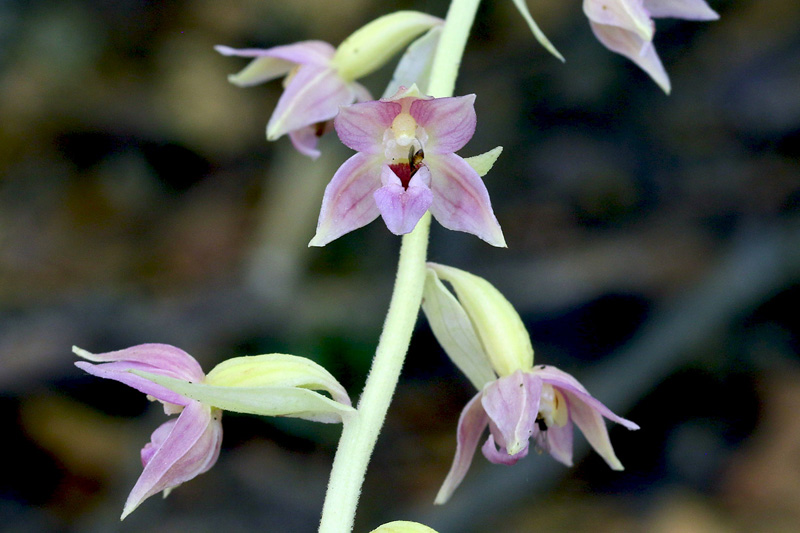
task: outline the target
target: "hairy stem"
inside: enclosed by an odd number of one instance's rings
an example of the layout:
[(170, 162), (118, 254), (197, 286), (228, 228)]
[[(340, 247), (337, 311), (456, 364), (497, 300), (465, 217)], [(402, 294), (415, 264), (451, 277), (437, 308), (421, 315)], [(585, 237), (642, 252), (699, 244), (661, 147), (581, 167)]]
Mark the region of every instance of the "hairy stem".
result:
[[(422, 300), (428, 239), (431, 219), (430, 213), (426, 213), (411, 233), (403, 237), (393, 295), (369, 375), (358, 404), (357, 412), (346, 419), (331, 473), (319, 531), (323, 533), (348, 533), (352, 530), (355, 513), (366, 470), (398, 381)], [(480, 0), (452, 0), (434, 60), (428, 94), (438, 97), (452, 96), (456, 78), (467, 39)]]

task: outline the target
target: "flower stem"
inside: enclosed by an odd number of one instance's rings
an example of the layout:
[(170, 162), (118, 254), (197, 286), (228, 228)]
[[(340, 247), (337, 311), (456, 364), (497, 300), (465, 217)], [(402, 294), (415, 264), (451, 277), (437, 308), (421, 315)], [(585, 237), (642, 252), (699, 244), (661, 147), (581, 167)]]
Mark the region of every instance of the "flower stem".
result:
[[(411, 233), (403, 237), (394, 289), (390, 304), (371, 369), (359, 402), (357, 412), (344, 420), (343, 430), (332, 469), (320, 524), (319, 533), (346, 533), (352, 531), (355, 512), (367, 467), (399, 378), (421, 303), (425, 274), (425, 266), (431, 217), (430, 213), (426, 213)], [(456, 78), (467, 39), (480, 0), (452, 0), (434, 59), (428, 94), (438, 97), (452, 96)]]

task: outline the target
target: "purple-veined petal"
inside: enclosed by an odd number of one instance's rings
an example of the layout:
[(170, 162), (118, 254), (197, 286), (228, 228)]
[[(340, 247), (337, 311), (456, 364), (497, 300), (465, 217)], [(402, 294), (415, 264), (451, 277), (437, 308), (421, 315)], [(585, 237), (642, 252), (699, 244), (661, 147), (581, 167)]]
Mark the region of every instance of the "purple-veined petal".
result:
[(540, 377), (543, 381), (564, 392), (569, 392), (576, 398), (580, 400), (601, 415), (632, 430), (637, 430), (641, 428), (632, 421), (623, 418), (615, 414), (601, 402), (589, 394), (586, 390), (573, 376), (554, 367), (550, 366), (540, 365), (535, 368), (531, 373)]
[(315, 125), (306, 127), (291, 131), (288, 134), (291, 141), (296, 150), (304, 155), (308, 156), (315, 161), (322, 153), (316, 148), (318, 142), (318, 138)]
[(459, 418), (457, 433), (457, 447), (453, 463), (447, 476), (435, 499), (435, 504), (444, 504), (464, 478), (467, 472), (484, 429), (488, 422), (488, 417), (481, 403), (482, 392), (478, 392), (466, 405)]
[(329, 64), (335, 52), (335, 47), (323, 41), (311, 40), (287, 45), (278, 46), (267, 49), (237, 49), (222, 45), (218, 45), (214, 47), (217, 52), (227, 56), (233, 56), (257, 58), (262, 57), (270, 57), (297, 64), (304, 64), (325, 65)]
[(430, 210), (433, 216), (440, 224), (449, 229), (471, 233), (494, 246), (502, 247), (506, 246), (502, 231), (492, 210), (488, 192), (478, 173), (460, 157), (454, 154), (444, 154), (429, 156), (426, 151), (425, 161), (431, 172), (431, 187), (434, 197)]
[(409, 113), (426, 132), (429, 139), (424, 148), (426, 155), (445, 154), (453, 153), (463, 147), (473, 136), (476, 124), (476, 116), (474, 108), (475, 94), (465, 96), (430, 99), (418, 99), (412, 102)]
[(492, 423), (491, 429), (497, 440), (506, 451), (508, 455), (515, 455), (528, 446), (528, 440), (532, 434), (536, 421), (541, 393), (541, 379), (527, 379), (522, 370), (518, 370), (511, 375), (500, 378), (486, 387), (483, 392), (482, 405)]
[(202, 381), (205, 376), (199, 364), (192, 356), (180, 349), (170, 345), (153, 343), (137, 345), (126, 349), (97, 354), (93, 354), (77, 347), (73, 347), (73, 352), (81, 357), (90, 361), (99, 363), (124, 361), (142, 363), (150, 366), (157, 370), (147, 370), (156, 373), (160, 373), (189, 381)]
[[(173, 488), (208, 470), (217, 461), (221, 443), (222, 432), (220, 412), (197, 402), (191, 402), (182, 412), (169, 433), (155, 452), (151, 454), (148, 461), (127, 500), (121, 518), (123, 519), (140, 505), (147, 498), (161, 491)], [(163, 436), (159, 434), (160, 427), (154, 434), (154, 439), (162, 440)]]
[(381, 180), (384, 186), (375, 191), (373, 196), (376, 204), (388, 229), (396, 235), (410, 233), (431, 205), (434, 196), (426, 182), (431, 182), (428, 168), (421, 167), (411, 179), (407, 189), (403, 187), (400, 180), (388, 165), (382, 165)]
[(644, 0), (644, 6), (648, 11), (652, 17), (660, 18), (667, 17), (684, 19), (689, 20), (715, 20), (720, 17), (714, 10), (709, 7), (705, 0)]
[(384, 153), (383, 140), (385, 131), (390, 128), (394, 119), (401, 112), (401, 104), (395, 102), (377, 101), (371, 101), (346, 106), (342, 106), (334, 122), (337, 133), (343, 144), (357, 151), (370, 154)]
[(382, 156), (370, 155), (359, 153), (351, 157), (341, 165), (326, 188), (323, 198), (316, 234), (308, 246), (322, 246), (349, 232), (361, 227), (378, 217), (380, 213), (372, 195), (381, 185), (380, 177)]
[(486, 459), (495, 464), (512, 465), (528, 455), (529, 450), (529, 446), (527, 445), (515, 454), (509, 455), (505, 447), (498, 448), (497, 444), (494, 439), (494, 435), (491, 433), (482, 447), (481, 450)]
[(255, 58), (243, 70), (228, 77), (230, 82), (241, 87), (246, 87), (269, 81), (288, 74), (296, 64), (306, 64), (324, 66), (329, 64), (334, 52), (333, 46), (321, 41), (306, 41), (290, 45), (274, 47), (269, 49), (236, 49), (221, 45), (215, 46), (215, 50), (224, 55)]
[(160, 369), (147, 364), (127, 361), (111, 362), (112, 363), (92, 364), (85, 362), (76, 362), (75, 365), (90, 374), (101, 378), (115, 380), (131, 387), (145, 394), (152, 396), (160, 401), (178, 405), (185, 405), (191, 401), (179, 394), (132, 373), (131, 370), (139, 370), (184, 380), (181, 376), (177, 376), (171, 372)]
[(643, 0), (584, 0), (583, 7), (584, 12), (591, 22), (602, 25), (612, 26), (632, 32), (645, 41), (651, 41), (654, 34), (655, 28), (648, 11), (643, 4)]
[(669, 95), (671, 89), (670, 80), (651, 42), (646, 41), (634, 33), (617, 27), (598, 24), (590, 21), (590, 25), (597, 39), (610, 50), (626, 57), (635, 63), (643, 70)]
[(615, 454), (609, 438), (608, 432), (604, 420), (598, 411), (571, 392), (561, 389), (567, 400), (570, 418), (583, 433), (587, 440), (594, 449), (607, 463), (614, 470), (624, 470), (623, 466)]
[(573, 426), (572, 422), (568, 420), (566, 424), (562, 427), (555, 425), (550, 427), (544, 432), (540, 432), (537, 436), (537, 440), (541, 448), (545, 450), (555, 459), (567, 466), (572, 466), (573, 436)]
[(311, 65), (302, 65), (288, 83), (267, 126), (267, 139), (275, 140), (288, 132), (332, 119), (337, 115), (340, 105), (351, 104), (355, 99), (356, 95), (353, 87), (341, 79), (332, 67)]

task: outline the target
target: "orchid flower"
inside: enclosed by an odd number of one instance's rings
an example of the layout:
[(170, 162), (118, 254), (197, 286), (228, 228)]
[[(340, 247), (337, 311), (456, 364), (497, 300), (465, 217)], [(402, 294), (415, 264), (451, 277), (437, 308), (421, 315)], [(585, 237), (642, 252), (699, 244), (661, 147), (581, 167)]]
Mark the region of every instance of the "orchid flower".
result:
[(471, 233), (495, 246), (506, 246), (503, 234), (491, 208), (488, 192), (477, 171), (466, 161), (455, 153), (472, 138), (475, 128), (474, 95), (445, 98), (434, 98), (421, 95), (415, 84), (408, 88), (402, 87), (393, 97), (342, 107), (334, 123), (337, 133), (344, 144), (358, 152), (338, 169), (325, 191), (315, 236), (309, 246), (323, 246), (344, 234), (366, 225), (380, 215), (391, 232), (398, 235), (411, 232), (427, 210), (446, 228)]
[(584, 0), (583, 9), (590, 21), (591, 28), (599, 41), (609, 49), (630, 59), (640, 67), (669, 95), (671, 88), (670, 80), (658, 56), (652, 43), (655, 31), (655, 25), (652, 19), (668, 17), (702, 21), (719, 19), (719, 15), (708, 6), (705, 0)]
[[(340, 422), (354, 412), (344, 388), (323, 368), (308, 359), (286, 354), (270, 354), (229, 359), (218, 365), (206, 375), (193, 357), (179, 348), (162, 344), (144, 344), (121, 350), (99, 354), (93, 354), (73, 346), (74, 353), (94, 363), (76, 362), (76, 366), (92, 375), (121, 382), (162, 403), (166, 414), (179, 414), (178, 418), (169, 420), (156, 429), (140, 453), (144, 469), (128, 497), (121, 518), (125, 518), (146, 499), (162, 490), (165, 496), (174, 488), (211, 468), (218, 459), (222, 439), (221, 410), (273, 416), (288, 416), (323, 422)], [(331, 399), (314, 391), (322, 390), (330, 394)]]
[(72, 348), (77, 355), (99, 364), (76, 361), (75, 365), (92, 375), (121, 382), (163, 403), (165, 414), (179, 414), (178, 418), (167, 421), (154, 431), (150, 442), (140, 451), (144, 469), (129, 495), (120, 518), (123, 519), (140, 505), (144, 500), (163, 490), (166, 496), (172, 489), (206, 471), (214, 465), (219, 455), (222, 438), (221, 411), (180, 395), (131, 372), (131, 370), (139, 370), (192, 382), (204, 382), (205, 375), (196, 360), (184, 351), (168, 345), (158, 344), (145, 344), (122, 350), (100, 354), (92, 354), (78, 348)]
[(301, 153), (315, 159), (321, 154), (316, 147), (318, 138), (331, 130), (331, 121), (338, 112), (339, 106), (372, 99), (368, 90), (362, 85), (355, 81), (382, 66), (396, 53), (421, 33), (441, 24), (441, 19), (413, 11), (400, 11), (375, 20), (355, 32), (337, 48), (323, 41), (307, 41), (265, 49), (236, 49), (225, 46), (215, 46), (216, 50), (223, 55), (254, 58), (252, 62), (239, 73), (228, 77), (230, 82), (241, 87), (251, 86), (284, 76), (284, 91), (267, 125), (267, 139), (273, 141), (288, 133), (293, 146)]
[[(436, 337), (448, 355), (478, 389), (478, 393), (467, 403), (458, 421), (456, 454), (450, 470), (435, 500), (437, 504), (445, 503), (466, 475), (483, 432), (488, 426), (490, 435), (480, 450), (491, 463), (511, 465), (528, 454), (532, 438), (536, 449), (548, 452), (552, 457), (568, 466), (572, 465), (573, 425), (578, 427), (598, 454), (616, 471), (624, 468), (614, 453), (603, 416), (632, 430), (639, 429), (638, 425), (617, 415), (596, 399), (572, 376), (554, 367), (543, 365), (533, 366), (533, 352), (529, 337), (519, 316), (508, 301), (484, 279), (451, 267), (429, 263), (424, 293), (423, 309)], [(442, 279), (452, 284), (458, 298), (445, 288)]]

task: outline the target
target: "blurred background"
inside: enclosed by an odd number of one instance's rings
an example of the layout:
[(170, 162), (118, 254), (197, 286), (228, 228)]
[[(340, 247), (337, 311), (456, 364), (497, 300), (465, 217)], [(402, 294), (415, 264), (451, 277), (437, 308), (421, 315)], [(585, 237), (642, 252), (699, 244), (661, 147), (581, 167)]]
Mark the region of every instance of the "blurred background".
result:
[[(577, 376), (597, 398), (643, 427), (636, 433), (612, 426), (610, 435), (626, 471), (613, 473), (576, 435), (576, 467), (569, 469), (535, 452), (513, 467), (490, 465), (479, 453), (463, 485), (444, 508), (431, 503), (452, 461), (458, 413), (475, 392), (444, 356), (422, 317), (364, 488), (356, 531), (397, 519), (416, 519), (447, 532), (800, 531), (800, 317), (796, 308), (800, 293), (800, 5), (794, 0), (709, 0), (723, 18), (711, 24), (659, 19), (655, 43), (674, 86), (669, 98), (628, 60), (606, 50), (593, 37), (578, 0), (529, 2), (536, 21), (568, 60), (562, 65), (539, 46), (509, 0), (483, 2), (462, 67), (456, 94), (477, 93), (478, 131), (460, 154), (470, 157), (502, 144), (504, 152), (485, 180), (509, 246), (498, 250), (469, 235), (445, 231), (434, 221), (429, 258), (487, 277), (517, 306), (530, 329), (538, 363), (554, 364)], [(100, 353), (146, 342), (174, 343), (195, 356), (206, 370), (233, 356), (285, 351), (322, 363), (358, 398), (389, 300), (399, 241), (378, 221), (321, 249), (309, 249), (323, 190), (338, 165), (351, 154), (332, 134), (322, 139), (323, 158), (314, 163), (293, 151), (287, 138), (268, 144), (263, 131), (282, 89), (279, 82), (241, 90), (225, 80), (248, 62), (216, 54), (213, 44), (265, 48), (310, 38), (337, 44), (361, 25), (393, 9), (417, 9), (444, 17), (446, 1), (298, 0), (55, 2), (2, 0), (0, 8), (0, 402), (6, 460), (0, 476), (0, 522), (9, 531), (315, 531), (340, 428), (307, 422), (225, 414), (223, 452), (215, 468), (174, 491), (166, 501), (154, 496), (121, 524), (117, 517), (141, 469), (138, 452), (165, 417), (137, 391), (83, 374), (73, 366), (72, 344)], [(384, 92), (393, 64), (363, 80), (375, 96)]]

